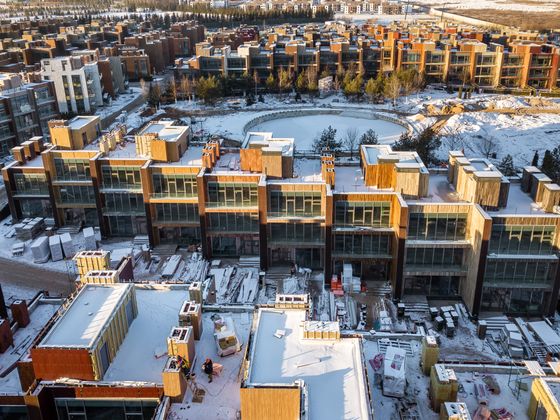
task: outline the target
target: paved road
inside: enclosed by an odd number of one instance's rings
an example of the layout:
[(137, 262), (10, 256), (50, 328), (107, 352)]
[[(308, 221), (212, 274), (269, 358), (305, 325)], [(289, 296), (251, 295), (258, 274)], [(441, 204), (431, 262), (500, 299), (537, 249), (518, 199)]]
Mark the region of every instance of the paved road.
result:
[(67, 273), (47, 270), (40, 267), (23, 264), (0, 257), (0, 283), (5, 284), (17, 285), (40, 290), (48, 290), (51, 295), (68, 295), (72, 290), (73, 285)]

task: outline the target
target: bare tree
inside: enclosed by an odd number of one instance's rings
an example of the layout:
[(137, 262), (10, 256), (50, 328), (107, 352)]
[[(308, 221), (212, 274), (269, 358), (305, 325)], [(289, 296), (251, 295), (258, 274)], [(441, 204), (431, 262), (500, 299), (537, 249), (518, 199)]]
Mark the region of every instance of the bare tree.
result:
[(148, 96), (149, 87), (144, 79), (140, 79), (140, 82), (141, 94), (144, 99), (146, 99)]
[(498, 149), (498, 146), (495, 138), (489, 135), (487, 135), (482, 137), (479, 147), (480, 147), (480, 152), (487, 158), (491, 157), (493, 154), (497, 153)]
[(344, 146), (345, 144), (346, 148), (350, 153), (350, 159), (353, 159), (353, 156), (356, 149), (359, 143), (358, 138), (358, 131), (355, 127), (351, 127), (346, 130), (344, 141)]
[(393, 72), (387, 80), (385, 84), (385, 93), (384, 91), (385, 96), (391, 99), (393, 106), (396, 106), (396, 103), (401, 91), (401, 83), (396, 73), (397, 72)]
[(463, 134), (458, 126), (456, 126), (451, 128), (447, 127), (446, 128), (443, 134), (445, 143), (450, 151), (455, 151), (463, 149), (465, 139)]
[(185, 75), (181, 80), (180, 83), (180, 88), (183, 100), (187, 99), (190, 100), (191, 98), (193, 87), (191, 80)]

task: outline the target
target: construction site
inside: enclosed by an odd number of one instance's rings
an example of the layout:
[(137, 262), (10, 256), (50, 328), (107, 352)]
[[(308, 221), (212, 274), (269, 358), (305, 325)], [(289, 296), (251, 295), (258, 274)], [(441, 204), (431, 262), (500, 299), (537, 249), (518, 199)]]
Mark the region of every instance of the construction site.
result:
[[(554, 319), (496, 316), (492, 314), (473, 319), (462, 302), (415, 298), (394, 303), (389, 285), (381, 284), (366, 293), (344, 275), (326, 291), (322, 282), (322, 273), (304, 268), (261, 271), (253, 259), (205, 260), (199, 252), (178, 252), (168, 256), (156, 255), (139, 244), (131, 252), (95, 250), (77, 252), (70, 261), (74, 266), (76, 290), (67, 300), (50, 298), (41, 294), (31, 301), (13, 300), (2, 324), (0, 366), (1, 406), (15, 405), (30, 418), (65, 418), (77, 404), (93, 416), (99, 404), (119, 415), (122, 407), (105, 407), (102, 398), (123, 398), (141, 405), (145, 418), (174, 419), (220, 418), (227, 419), (331, 418), (459, 419), (464, 420), (559, 418), (557, 392), (560, 387), (560, 336)], [(208, 357), (214, 362), (213, 381), (208, 381), (202, 367)], [(29, 406), (29, 400), (40, 401), (51, 398), (53, 405)], [(336, 382), (342, 393), (329, 391)], [(321, 403), (326, 394), (333, 407)], [(80, 397), (68, 398), (69, 392), (79, 392)], [(328, 415), (342, 409), (334, 418)]]

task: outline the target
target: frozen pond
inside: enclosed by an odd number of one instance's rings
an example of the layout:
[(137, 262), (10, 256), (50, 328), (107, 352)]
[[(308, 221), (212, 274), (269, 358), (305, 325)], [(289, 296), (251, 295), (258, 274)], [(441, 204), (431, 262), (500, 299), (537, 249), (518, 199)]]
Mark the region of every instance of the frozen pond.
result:
[(322, 131), (330, 125), (337, 130), (337, 139), (343, 141), (349, 128), (357, 128), (359, 137), (369, 129), (373, 129), (377, 133), (380, 143), (390, 144), (397, 140), (402, 132), (406, 131), (406, 128), (398, 124), (379, 119), (372, 118), (356, 117), (347, 115), (317, 114), (318, 115), (296, 116), (288, 116), (281, 118), (263, 122), (251, 128), (251, 131), (272, 132), (274, 136), (278, 138), (287, 137), (294, 137), (296, 144), (296, 148), (300, 150), (311, 150), (313, 141)]

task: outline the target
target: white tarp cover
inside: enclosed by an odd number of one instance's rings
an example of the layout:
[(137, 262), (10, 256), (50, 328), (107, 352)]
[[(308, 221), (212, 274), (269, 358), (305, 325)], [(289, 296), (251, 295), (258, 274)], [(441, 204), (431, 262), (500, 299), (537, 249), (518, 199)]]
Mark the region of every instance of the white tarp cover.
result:
[(560, 337), (549, 325), (549, 324), (544, 321), (536, 321), (534, 322), (530, 322), (528, 323), (530, 327), (535, 333), (542, 342), (547, 346), (551, 346), (560, 345)]
[(383, 383), (383, 393), (385, 396), (400, 397), (404, 397), (406, 384), (406, 350), (394, 347), (388, 347), (386, 351), (384, 362)]

